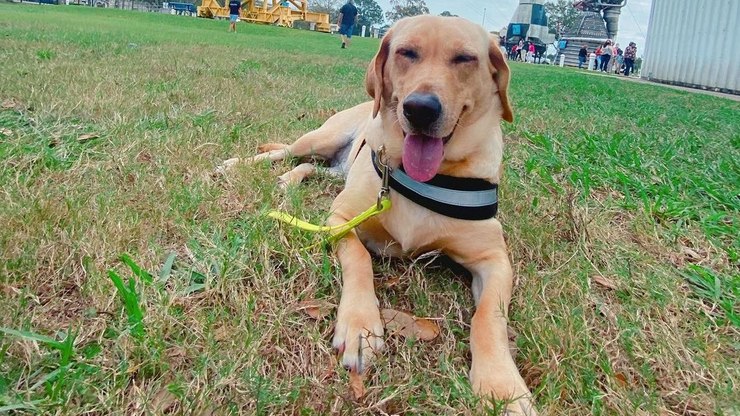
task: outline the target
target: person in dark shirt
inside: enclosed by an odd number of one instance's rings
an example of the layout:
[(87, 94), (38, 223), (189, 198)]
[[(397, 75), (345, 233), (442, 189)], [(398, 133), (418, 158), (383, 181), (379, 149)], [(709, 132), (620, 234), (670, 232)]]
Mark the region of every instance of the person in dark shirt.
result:
[(230, 0), (229, 5), (230, 23), (229, 32), (236, 32), (236, 23), (238, 19), (240, 11), (241, 5), (240, 0)]
[(348, 0), (346, 4), (340, 9), (338, 20), (339, 31), (342, 41), (341, 48), (345, 48), (349, 46), (350, 42), (358, 16), (358, 11), (354, 4), (354, 0)]
[(584, 63), (586, 63), (588, 55), (587, 46), (583, 45), (579, 51), (579, 61), (578, 68), (582, 70)]

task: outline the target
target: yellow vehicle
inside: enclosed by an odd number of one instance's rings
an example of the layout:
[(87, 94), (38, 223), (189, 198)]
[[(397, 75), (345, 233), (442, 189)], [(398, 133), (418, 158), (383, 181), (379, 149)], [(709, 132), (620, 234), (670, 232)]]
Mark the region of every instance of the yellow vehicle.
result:
[[(329, 14), (308, 11), (308, 0), (289, 0), (285, 1), (271, 0), (243, 0), (240, 15), (240, 20), (256, 23), (269, 24), (286, 27), (293, 27), (294, 21), (305, 21), (311, 24), (311, 29), (323, 32), (330, 32)], [(203, 0), (202, 5), (197, 8), (197, 16), (207, 18), (229, 18), (229, 11), (227, 0), (223, 0), (223, 5), (217, 0)]]

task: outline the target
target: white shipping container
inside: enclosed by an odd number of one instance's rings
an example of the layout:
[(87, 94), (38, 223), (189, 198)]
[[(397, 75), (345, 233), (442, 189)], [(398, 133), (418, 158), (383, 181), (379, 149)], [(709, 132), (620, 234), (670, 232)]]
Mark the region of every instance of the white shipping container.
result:
[(740, 0), (653, 0), (640, 77), (653, 81), (719, 91), (736, 94), (740, 94), (740, 53), (737, 49), (740, 44)]

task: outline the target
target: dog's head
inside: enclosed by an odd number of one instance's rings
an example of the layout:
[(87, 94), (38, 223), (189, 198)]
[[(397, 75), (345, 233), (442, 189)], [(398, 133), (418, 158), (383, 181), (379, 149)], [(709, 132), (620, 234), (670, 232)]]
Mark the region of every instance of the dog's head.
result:
[[(496, 38), (491, 37), (483, 28), (462, 18), (440, 17), (426, 15), (403, 19), (396, 23), (383, 38), (378, 52), (370, 64), (366, 78), (366, 88), (374, 100), (373, 117), (382, 116), (387, 125), (394, 125), (398, 138), (384, 138), (386, 144), (402, 148), (402, 160), (407, 173), (416, 180), (427, 181), (438, 172), (447, 151), (454, 147), (475, 150), (471, 143), (456, 143), (457, 134), (483, 120), (493, 120), (497, 126), (501, 118), (511, 122), (513, 117), (507, 94), (509, 70)], [(403, 141), (395, 146), (387, 141)]]

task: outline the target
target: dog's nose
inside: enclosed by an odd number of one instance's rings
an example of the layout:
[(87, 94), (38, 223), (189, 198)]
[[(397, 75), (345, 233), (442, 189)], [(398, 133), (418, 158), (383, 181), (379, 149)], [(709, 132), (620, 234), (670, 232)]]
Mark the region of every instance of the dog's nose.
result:
[(414, 128), (422, 130), (427, 128), (439, 118), (442, 112), (442, 106), (437, 96), (433, 94), (412, 93), (403, 101), (403, 113), (405, 117)]

